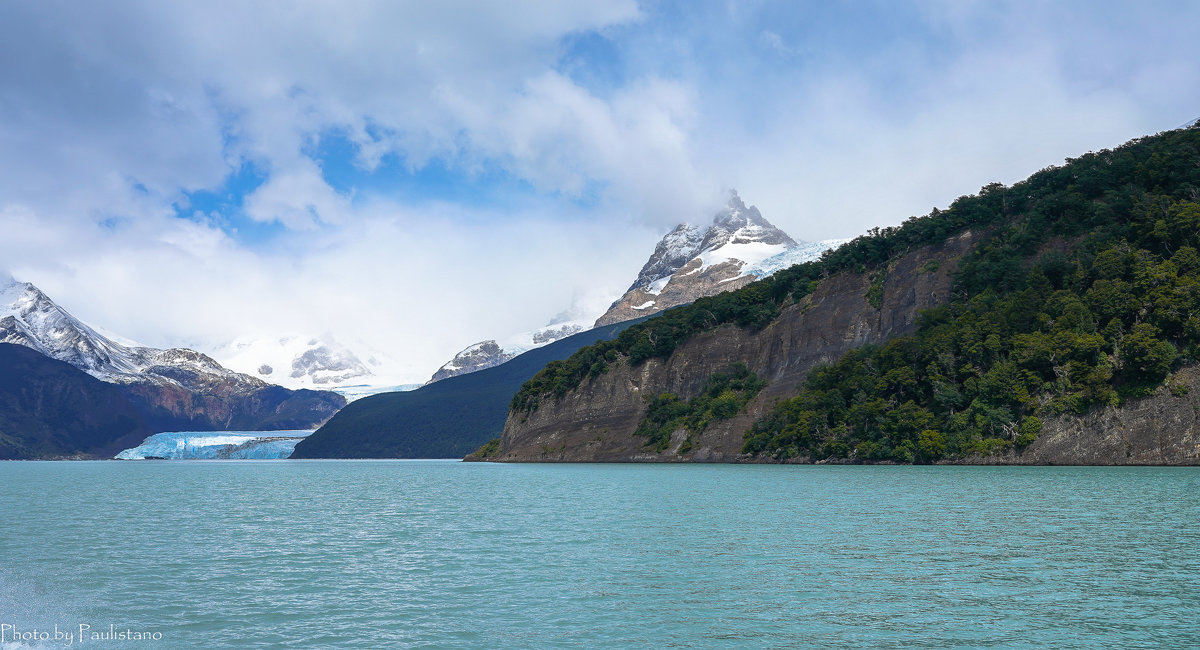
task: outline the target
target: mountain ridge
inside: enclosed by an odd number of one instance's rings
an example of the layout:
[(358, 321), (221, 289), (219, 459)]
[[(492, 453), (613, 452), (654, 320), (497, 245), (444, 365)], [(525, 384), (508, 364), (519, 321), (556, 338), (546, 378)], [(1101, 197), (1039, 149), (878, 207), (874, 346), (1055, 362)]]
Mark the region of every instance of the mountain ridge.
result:
[(71, 315), (31, 283), (10, 280), (0, 287), (0, 342), (25, 346), (53, 359), (66, 362), (97, 379), (118, 386), (143, 414), (153, 430), (190, 429), (205, 430), (246, 427), (250, 429), (303, 428), (323, 422), (346, 402), (340, 395), (315, 391), (291, 391), (225, 368), (207, 355), (187, 348), (162, 349), (125, 345), (112, 340)]
[(352, 402), (296, 447), (293, 458), (439, 458), (462, 457), (501, 432), (512, 395), (522, 383), (547, 364), (565, 358), (582, 346), (610, 338), (635, 323), (621, 323), (582, 332), (528, 351), (501, 365), (427, 384), (413, 391), (378, 394)]

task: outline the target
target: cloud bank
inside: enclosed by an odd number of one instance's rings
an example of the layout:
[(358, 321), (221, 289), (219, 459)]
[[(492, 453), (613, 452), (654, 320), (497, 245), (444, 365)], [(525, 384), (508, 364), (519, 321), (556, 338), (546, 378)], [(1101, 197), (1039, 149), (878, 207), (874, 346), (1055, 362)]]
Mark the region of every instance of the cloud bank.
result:
[(1200, 8), (1170, 3), (808, 3), (532, 2), (517, 12), (504, 2), (168, 3), (127, 1), (107, 3), (6, 3), (0, 11), (0, 268), (41, 286), (84, 319), (148, 344), (212, 346), (238, 336), (294, 331), (362, 340), (400, 360), (404, 373), (419, 380), (468, 343), (538, 326), (565, 309), (594, 314), (626, 286), (661, 233), (679, 221), (702, 221), (731, 187), (799, 240), (852, 235), (942, 206), (990, 181), (1012, 182), (1062, 158), (1182, 124), (1200, 115), (1200, 46), (1190, 33)]

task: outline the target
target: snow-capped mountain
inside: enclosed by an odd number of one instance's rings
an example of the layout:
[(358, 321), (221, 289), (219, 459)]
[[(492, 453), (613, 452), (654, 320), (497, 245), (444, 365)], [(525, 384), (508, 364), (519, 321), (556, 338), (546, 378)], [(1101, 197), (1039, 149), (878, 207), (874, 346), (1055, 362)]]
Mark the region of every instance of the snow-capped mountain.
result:
[(495, 340), (485, 340), (471, 345), (460, 351), (448, 362), (440, 367), (432, 376), (428, 383), (432, 383), (444, 379), (481, 370), (499, 365), (516, 356), (517, 352), (509, 352), (501, 348)]
[(34, 285), (6, 278), (0, 281), (0, 342), (19, 344), (74, 366), (103, 381), (120, 385), (138, 407), (146, 412), (152, 426), (189, 425), (204, 428), (225, 428), (232, 425), (253, 428), (280, 428), (284, 426), (310, 426), (324, 421), (346, 402), (342, 397), (329, 393), (297, 394), (254, 377), (228, 369), (206, 355), (187, 348), (160, 349), (120, 343), (88, 326), (60, 307)]
[(294, 389), (332, 389), (343, 385), (369, 383), (376, 373), (356, 353), (327, 334), (321, 337), (311, 337), (292, 333), (274, 338), (238, 339), (213, 350), (212, 354), (225, 366), (270, 382)]
[(715, 216), (711, 225), (703, 228), (687, 224), (679, 225), (662, 239), (628, 291), (595, 322), (596, 326), (620, 322), (648, 315), (707, 296), (738, 288), (758, 278), (749, 272), (762, 262), (798, 246), (797, 242), (765, 219), (756, 207), (745, 205), (735, 191), (731, 193), (729, 204)]
[(176, 348), (167, 350), (118, 343), (83, 323), (61, 308), (33, 284), (11, 281), (0, 289), (0, 342), (20, 344), (38, 351), (47, 356), (70, 364), (103, 381), (117, 384), (144, 382), (181, 385), (192, 389), (214, 381), (227, 382), (246, 388), (263, 388), (266, 383), (224, 368), (210, 357), (190, 349)]
[(478, 371), (499, 365), (526, 351), (545, 345), (587, 329), (587, 321), (573, 321), (557, 319), (550, 324), (539, 329), (512, 335), (499, 342), (493, 339), (479, 342), (471, 345), (457, 353), (453, 359), (439, 368), (427, 383), (432, 383), (446, 378)]
[(263, 380), (292, 389), (330, 390), (342, 395), (350, 401), (378, 393), (412, 390), (422, 385), (402, 381), (401, 364), (388, 355), (359, 340), (341, 341), (328, 334), (317, 337), (294, 333), (271, 337), (243, 337), (212, 348), (211, 353), (222, 365)]

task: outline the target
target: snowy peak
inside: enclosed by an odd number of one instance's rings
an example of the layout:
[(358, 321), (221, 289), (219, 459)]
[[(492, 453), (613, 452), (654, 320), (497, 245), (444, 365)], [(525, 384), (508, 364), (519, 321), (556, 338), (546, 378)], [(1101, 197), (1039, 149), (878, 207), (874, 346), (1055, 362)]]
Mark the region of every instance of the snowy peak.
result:
[(253, 428), (272, 429), (318, 426), (345, 404), (345, 398), (331, 393), (298, 393), (284, 389), (270, 390), (267, 383), (255, 377), (229, 370), (207, 355), (186, 348), (158, 349), (117, 342), (79, 321), (33, 285), (9, 281), (0, 286), (0, 341), (25, 346), (53, 359), (66, 362), (100, 380), (117, 385), (154, 431), (177, 430), (180, 426), (206, 429)]
[(72, 316), (32, 284), (12, 281), (0, 288), (0, 342), (19, 344), (33, 349), (49, 357), (66, 362), (101, 380), (116, 383), (138, 383), (173, 384), (192, 390), (202, 389), (217, 383), (226, 383), (245, 389), (261, 388), (266, 383), (228, 370), (209, 357), (193, 350), (180, 348), (166, 350), (120, 344), (101, 334)]
[(239, 338), (216, 347), (212, 353), (225, 366), (290, 389), (332, 390), (336, 392), (353, 391), (364, 395), (373, 393), (375, 388), (394, 388), (393, 376), (379, 376), (388, 372), (383, 366), (392, 365), (378, 360), (388, 358), (358, 341), (352, 341), (353, 348), (340, 342), (328, 333), (318, 337), (294, 333), (289, 333), (281, 336)]
[(432, 383), (444, 379), (481, 370), (499, 365), (516, 356), (517, 353), (504, 351), (495, 340), (486, 340), (467, 347), (456, 354), (453, 359), (442, 366), (434, 373), (428, 383)]
[(631, 285), (630, 290), (647, 287), (657, 281), (672, 275), (700, 252), (702, 243), (709, 229), (688, 224), (680, 224), (660, 240), (656, 246), (655, 250), (641, 270), (635, 282)]
[(789, 247), (795, 246), (796, 242), (784, 232), (766, 220), (755, 206), (747, 207), (734, 190), (726, 207), (714, 217), (713, 224), (707, 231), (700, 246), (700, 252), (712, 250), (733, 244), (760, 244)]
[(601, 326), (652, 314), (674, 306), (691, 302), (698, 298), (736, 289), (755, 279), (747, 271), (763, 261), (798, 245), (796, 241), (765, 219), (756, 207), (746, 205), (734, 190), (725, 207), (713, 217), (711, 225), (702, 228), (686, 224), (679, 225), (663, 238), (631, 287), (594, 325)]
[(69, 314), (31, 283), (17, 282), (9, 279), (6, 285), (0, 288), (0, 342), (19, 344), (33, 349), (49, 357), (66, 362), (100, 379), (136, 372), (147, 364), (135, 350), (119, 344), (100, 334)]
[(660, 293), (668, 278), (679, 271), (690, 262), (708, 253), (702, 266), (706, 268), (713, 264), (731, 260), (755, 262), (797, 245), (792, 238), (765, 219), (756, 207), (746, 205), (734, 190), (726, 206), (714, 216), (711, 225), (703, 227), (685, 223), (677, 226), (659, 241), (654, 251), (629, 290), (642, 289), (654, 294)]
[(431, 383), (450, 377), (474, 372), (499, 365), (523, 353), (586, 330), (589, 325), (583, 321), (555, 319), (547, 326), (534, 330), (512, 335), (501, 341), (487, 340), (472, 345), (457, 353), (454, 358), (436, 371), (427, 383)]

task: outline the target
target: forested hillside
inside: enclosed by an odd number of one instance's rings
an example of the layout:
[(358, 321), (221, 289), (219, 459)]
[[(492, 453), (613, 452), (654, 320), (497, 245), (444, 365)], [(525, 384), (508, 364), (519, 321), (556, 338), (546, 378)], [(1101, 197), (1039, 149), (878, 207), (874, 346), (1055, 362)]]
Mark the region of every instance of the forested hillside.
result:
[[(1200, 129), (1190, 128), (1138, 139), (1116, 149), (1086, 154), (1008, 187), (994, 183), (942, 210), (908, 220), (900, 227), (876, 230), (824, 256), (820, 261), (794, 267), (743, 289), (678, 308), (540, 371), (512, 400), (516, 418), (623, 363), (636, 366), (652, 358), (668, 358), (679, 346), (698, 334), (730, 323), (752, 331), (771, 323), (782, 308), (804, 298), (822, 279), (844, 271), (866, 274), (871, 281), (864, 297), (878, 308), (880, 290), (900, 255), (970, 230), (979, 243), (959, 262), (949, 302), (922, 314), (916, 334), (856, 349), (831, 365), (814, 369), (796, 396), (777, 403), (747, 431), (743, 452), (759, 457), (919, 462), (1019, 448), (1036, 439), (1044, 417), (1067, 413), (1078, 414), (1143, 395), (1172, 382), (1171, 373), (1200, 355)], [(922, 272), (937, 271), (934, 260)]]

